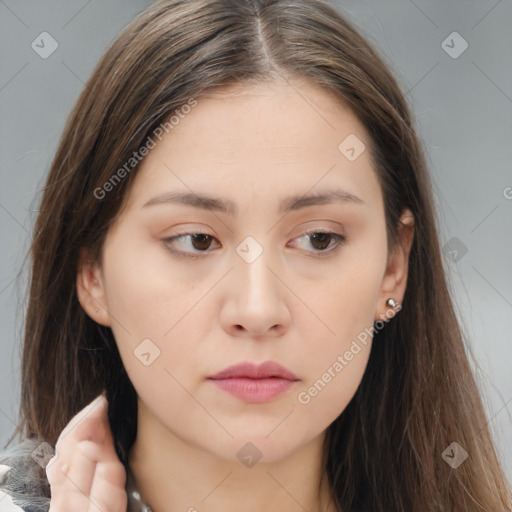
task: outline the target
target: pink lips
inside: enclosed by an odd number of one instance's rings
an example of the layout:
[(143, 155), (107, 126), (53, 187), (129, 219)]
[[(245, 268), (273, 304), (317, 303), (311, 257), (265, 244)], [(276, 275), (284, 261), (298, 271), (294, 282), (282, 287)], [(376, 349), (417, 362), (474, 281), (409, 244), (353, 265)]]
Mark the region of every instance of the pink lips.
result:
[(255, 365), (248, 362), (229, 367), (208, 378), (215, 384), (222, 389), (247, 402), (252, 403), (261, 403), (266, 402), (283, 393), (293, 386), (295, 382), (299, 380), (293, 373), (277, 363), (271, 361), (267, 361), (259, 365)]

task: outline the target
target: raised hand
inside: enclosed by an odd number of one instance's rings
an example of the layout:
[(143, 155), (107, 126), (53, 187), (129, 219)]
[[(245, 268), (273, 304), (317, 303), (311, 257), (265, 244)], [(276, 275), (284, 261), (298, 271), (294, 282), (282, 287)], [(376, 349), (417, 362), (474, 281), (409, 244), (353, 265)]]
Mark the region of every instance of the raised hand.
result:
[(47, 463), (46, 472), (51, 490), (50, 512), (126, 512), (127, 507), (126, 482), (126, 472), (115, 451), (113, 437), (107, 415), (107, 398), (102, 394), (74, 416), (59, 436), (56, 445), (56, 455)]

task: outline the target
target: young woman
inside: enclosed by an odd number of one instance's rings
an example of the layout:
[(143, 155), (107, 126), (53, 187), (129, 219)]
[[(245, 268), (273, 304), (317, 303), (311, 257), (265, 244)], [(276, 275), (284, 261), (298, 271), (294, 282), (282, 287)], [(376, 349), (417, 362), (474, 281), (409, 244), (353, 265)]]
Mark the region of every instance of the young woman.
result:
[(148, 510), (155, 512), (241, 510), (250, 511), (501, 511), (512, 509), (511, 492), (495, 453), (479, 391), (472, 374), (444, 272), (428, 171), (407, 103), (385, 63), (353, 27), (329, 5), (316, 0), (166, 0), (153, 4), (125, 29), (99, 63), (70, 116), (48, 177), (31, 247), (32, 269), (22, 365), (22, 390), (18, 444), (0, 453), (0, 510), (66, 512)]

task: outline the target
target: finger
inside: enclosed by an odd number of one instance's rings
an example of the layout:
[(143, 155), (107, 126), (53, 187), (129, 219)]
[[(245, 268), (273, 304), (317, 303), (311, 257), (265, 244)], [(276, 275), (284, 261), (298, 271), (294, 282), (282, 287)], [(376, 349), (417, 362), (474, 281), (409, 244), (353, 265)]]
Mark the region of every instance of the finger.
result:
[(108, 403), (105, 396), (101, 394), (94, 400), (76, 414), (69, 422), (61, 433), (56, 446), (69, 444), (73, 441), (79, 441), (87, 439), (94, 440), (98, 442), (103, 442), (102, 432), (96, 431), (102, 422), (103, 416), (107, 416), (108, 423), (108, 416), (106, 413)]
[(81, 511), (89, 510), (89, 498), (73, 485), (71, 485), (66, 473), (68, 470), (61, 472), (60, 465), (56, 463), (54, 470), (56, 477), (52, 477), (50, 472), (49, 480), (51, 487), (51, 495), (50, 508), (48, 512), (67, 512), (72, 510), (76, 511), (80, 510)]
[[(56, 444), (55, 451), (55, 455), (48, 463), (46, 467), (47, 478), (51, 485), (55, 485), (64, 484), (66, 477), (66, 471), (62, 472), (63, 466), (66, 470), (70, 466), (77, 444), (83, 440), (92, 439), (102, 442), (113, 442), (110, 426), (108, 421), (107, 404), (106, 398), (101, 394), (93, 401), (75, 415), (70, 421), (60, 435)], [(76, 480), (83, 483), (83, 477), (78, 478), (75, 472), (83, 469), (77, 468), (72, 473)], [(112, 457), (112, 450), (107, 448), (104, 455)]]
[(102, 458), (101, 446), (90, 441), (82, 441), (76, 445), (69, 468), (66, 475), (66, 481), (63, 481), (63, 488), (71, 490), (75, 492), (79, 491), (87, 496), (91, 493), (92, 484), (95, 474), (97, 463)]
[(127, 507), (127, 495), (125, 490), (126, 480), (126, 472), (121, 462), (108, 462), (106, 463), (97, 463), (95, 477), (92, 486), (90, 497), (93, 504), (100, 505), (101, 510), (107, 510), (111, 512), (125, 512)]
[(100, 396), (88, 405), (73, 417), (61, 433), (55, 446), (56, 456), (55, 460), (51, 459), (47, 466), (51, 478), (53, 477), (55, 482), (60, 481), (61, 477), (56, 469), (58, 465), (62, 466), (65, 463), (70, 463), (76, 445), (83, 440), (95, 440), (101, 443), (105, 441), (110, 433), (110, 426), (108, 422), (107, 405), (106, 399)]
[[(68, 478), (65, 483), (52, 487), (52, 503), (57, 511), (94, 511), (125, 512), (127, 507), (127, 497), (125, 489), (126, 481), (126, 473), (124, 467), (120, 461), (109, 461), (96, 463), (92, 485), (90, 492), (86, 490), (87, 483), (78, 483), (76, 471), (73, 477)], [(83, 452), (86, 459), (93, 460), (99, 458), (101, 448), (90, 442), (82, 442), (76, 451)], [(78, 468), (83, 461), (76, 454), (73, 458), (73, 467)]]
[[(48, 512), (85, 512), (91, 510), (90, 507), (91, 501), (89, 497), (82, 494), (79, 490), (67, 489), (60, 492), (56, 492), (52, 489), (51, 495), (50, 508)], [(94, 512), (106, 512), (107, 509), (96, 508)]]
[(47, 479), (50, 485), (56, 485), (62, 483), (65, 479), (65, 475), (69, 469), (69, 463), (64, 460), (57, 453), (48, 463), (45, 468)]

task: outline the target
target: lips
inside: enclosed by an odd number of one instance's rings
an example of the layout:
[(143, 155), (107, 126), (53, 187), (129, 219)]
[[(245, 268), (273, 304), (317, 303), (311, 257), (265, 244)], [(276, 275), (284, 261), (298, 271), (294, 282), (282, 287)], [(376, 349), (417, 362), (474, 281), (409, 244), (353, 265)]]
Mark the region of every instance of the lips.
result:
[(258, 379), (279, 378), (294, 381), (299, 380), (297, 376), (292, 372), (278, 363), (271, 361), (267, 361), (258, 365), (248, 362), (246, 362), (232, 366), (231, 366), (212, 376), (208, 379), (217, 380), (241, 378)]
[(262, 404), (273, 400), (285, 393), (294, 387), (299, 379), (289, 370), (275, 362), (268, 361), (258, 365), (247, 362), (229, 367), (218, 373), (208, 378), (215, 386), (228, 393), (245, 402), (253, 404)]

